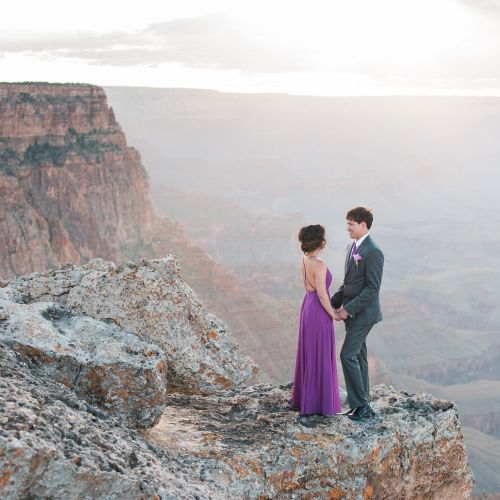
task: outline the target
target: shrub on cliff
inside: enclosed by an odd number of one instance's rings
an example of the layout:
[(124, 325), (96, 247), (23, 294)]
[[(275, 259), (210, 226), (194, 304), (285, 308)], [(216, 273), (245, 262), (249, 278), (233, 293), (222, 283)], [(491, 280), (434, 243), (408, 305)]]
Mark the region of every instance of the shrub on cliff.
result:
[(47, 142), (40, 143), (36, 139), (35, 143), (29, 146), (24, 153), (23, 160), (23, 164), (31, 164), (39, 166), (45, 163), (51, 163), (57, 166), (63, 166), (67, 155), (74, 152), (76, 154), (83, 157), (87, 162), (94, 161), (102, 162), (104, 158), (104, 154), (110, 151), (119, 152), (123, 150), (117, 145), (108, 141), (99, 141), (92, 138), (91, 134), (80, 133), (71, 127), (65, 135), (64, 140), (64, 145), (54, 145)]

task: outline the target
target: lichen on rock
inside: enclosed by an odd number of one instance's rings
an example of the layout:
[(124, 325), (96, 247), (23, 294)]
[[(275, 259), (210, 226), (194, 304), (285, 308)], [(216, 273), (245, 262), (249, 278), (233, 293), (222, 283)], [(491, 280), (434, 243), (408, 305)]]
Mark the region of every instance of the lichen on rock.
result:
[(473, 480), (461, 434), (457, 408), (452, 402), (438, 399), (424, 393), (409, 394), (381, 385), (372, 388), (371, 395), (376, 417), (362, 422), (353, 422), (343, 415), (325, 417), (312, 428), (302, 425), (297, 419), (297, 413), (288, 410), (291, 385), (260, 384), (246, 388), (222, 392), (208, 396), (170, 395), (165, 413), (157, 426), (144, 432), (148, 440), (163, 448), (190, 454), (199, 458), (220, 460), (224, 465), (223, 472), (228, 483), (237, 488), (239, 498), (361, 498), (450, 499), (469, 498)]
[(341, 415), (303, 422), (288, 406), (292, 385), (260, 384), (246, 387), (242, 384), (257, 368), (251, 359), (240, 354), (227, 328), (218, 318), (207, 312), (190, 287), (181, 280), (175, 256), (159, 259), (128, 262), (120, 266), (98, 258), (80, 267), (69, 264), (41, 273), (19, 276), (0, 289), (0, 497), (5, 498), (202, 498), (339, 498), (468, 499), (474, 480), (468, 464), (456, 405), (424, 393), (409, 394), (384, 385), (371, 388), (371, 398), (377, 417), (356, 423)]
[(156, 425), (165, 409), (166, 389), (166, 360), (164, 354), (157, 346), (143, 341), (115, 325), (73, 312), (55, 303), (39, 302), (24, 305), (0, 298), (0, 342), (12, 349), (26, 362), (37, 367), (50, 378), (67, 386), (82, 398), (100, 407), (132, 427), (144, 428)]
[(72, 311), (102, 321), (112, 321), (121, 328), (132, 333), (144, 341), (157, 345), (166, 356), (169, 390), (197, 393), (206, 393), (240, 384), (255, 374), (258, 368), (251, 358), (240, 354), (230, 332), (221, 320), (206, 310), (193, 291), (180, 277), (177, 259), (169, 255), (162, 259), (144, 259), (119, 266), (101, 259), (94, 259), (82, 266), (64, 265), (43, 273), (34, 273), (14, 279), (10, 284), (10, 288), (21, 295), (25, 302), (54, 301), (64, 305)]

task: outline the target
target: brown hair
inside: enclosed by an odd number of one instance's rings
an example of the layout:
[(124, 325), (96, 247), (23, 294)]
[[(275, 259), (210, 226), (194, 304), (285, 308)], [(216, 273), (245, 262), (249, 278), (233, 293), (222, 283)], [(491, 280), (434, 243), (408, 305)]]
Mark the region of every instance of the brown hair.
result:
[(301, 248), (303, 252), (311, 252), (319, 248), (324, 246), (325, 242), (326, 242), (324, 238), (325, 234), (325, 228), (319, 224), (309, 225), (301, 228), (299, 232), (298, 238), (301, 243)]
[(346, 220), (352, 220), (358, 223), (365, 222), (368, 229), (370, 229), (372, 225), (373, 221), (373, 217), (372, 210), (369, 208), (361, 206), (357, 206), (349, 210), (346, 215)]

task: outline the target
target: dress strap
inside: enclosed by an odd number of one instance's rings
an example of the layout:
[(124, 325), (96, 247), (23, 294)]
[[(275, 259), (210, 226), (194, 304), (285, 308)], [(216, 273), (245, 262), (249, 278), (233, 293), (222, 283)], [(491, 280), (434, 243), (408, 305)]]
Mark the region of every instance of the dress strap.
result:
[(313, 289), (314, 290), (316, 290), (315, 286), (308, 280), (306, 269), (307, 271), (307, 265), (311, 257), (310, 255), (305, 262), (303, 258), (304, 270), (304, 284), (307, 291), (306, 280)]

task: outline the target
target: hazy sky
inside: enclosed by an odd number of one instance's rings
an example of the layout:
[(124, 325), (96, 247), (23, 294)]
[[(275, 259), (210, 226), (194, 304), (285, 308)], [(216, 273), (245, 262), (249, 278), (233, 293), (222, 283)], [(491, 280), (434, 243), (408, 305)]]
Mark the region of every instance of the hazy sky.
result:
[(242, 92), (282, 92), (317, 95), (435, 94), (500, 95), (500, 0), (313, 0), (307, 1), (279, 0), (177, 0), (106, 1), (86, 0), (82, 2), (26, 0), (2, 4), (0, 20), (0, 81), (68, 81), (112, 85), (203, 88)]

